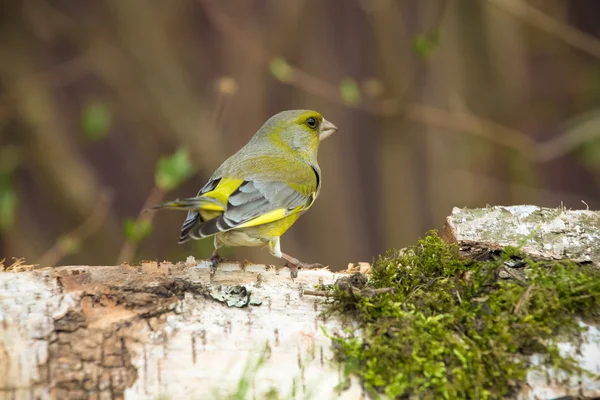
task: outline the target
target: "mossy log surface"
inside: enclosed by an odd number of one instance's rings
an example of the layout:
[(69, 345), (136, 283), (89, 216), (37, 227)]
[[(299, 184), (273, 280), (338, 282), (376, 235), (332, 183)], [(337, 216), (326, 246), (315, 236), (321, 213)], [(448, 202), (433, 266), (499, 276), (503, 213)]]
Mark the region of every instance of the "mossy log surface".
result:
[[(341, 333), (344, 328), (338, 318), (321, 319), (325, 298), (304, 294), (322, 284), (331, 284), (346, 273), (333, 273), (327, 270), (301, 271), (293, 282), (287, 268), (225, 263), (212, 275), (207, 263), (190, 260), (185, 263), (149, 262), (136, 266), (66, 266), (58, 268), (0, 272), (0, 399), (219, 399), (228, 398), (287, 399), (369, 399), (356, 379), (341, 393), (335, 388), (341, 381), (340, 367), (332, 360), (331, 340), (326, 335)], [(447, 220), (446, 235), (463, 248), (480, 249), (467, 254), (480, 258), (505, 245), (520, 246), (522, 237), (512, 235), (520, 226), (514, 226), (516, 207), (479, 209), (470, 217), (457, 208)], [(540, 239), (523, 250), (537, 255), (553, 257), (552, 249), (563, 243), (559, 253), (588, 262), (597, 262), (598, 244), (580, 245), (584, 240), (572, 241), (582, 228), (586, 238), (597, 235), (598, 224), (580, 228), (571, 220), (546, 235), (553, 238), (551, 250)], [(568, 395), (600, 396), (600, 385), (588, 380), (548, 385), (543, 376), (532, 374), (520, 398), (545, 399)], [(590, 344), (585, 346), (580, 361), (588, 370), (600, 372), (600, 354), (594, 336), (600, 336), (595, 328), (589, 331)], [(569, 219), (569, 213), (584, 213), (586, 219), (597, 221), (597, 213), (561, 211), (561, 217)], [(509, 219), (504, 237), (494, 219)], [(534, 225), (527, 225), (520, 230), (532, 233)], [(495, 217), (485, 219), (486, 211)], [(568, 243), (579, 243), (570, 250)], [(553, 240), (562, 234), (565, 240)]]

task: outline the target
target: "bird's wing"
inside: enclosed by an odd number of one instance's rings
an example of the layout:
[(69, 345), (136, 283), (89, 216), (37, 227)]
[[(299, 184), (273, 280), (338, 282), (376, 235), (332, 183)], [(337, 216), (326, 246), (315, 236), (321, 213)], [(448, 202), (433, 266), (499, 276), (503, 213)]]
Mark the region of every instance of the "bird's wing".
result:
[[(225, 210), (216, 217), (195, 225), (186, 234), (192, 238), (201, 238), (238, 228), (245, 228), (269, 223), (295, 213), (304, 211), (310, 207), (315, 200), (317, 191), (316, 178), (313, 178), (314, 185), (299, 185), (276, 181), (223, 179), (212, 192), (205, 193), (202, 197), (208, 196), (214, 198), (227, 199)], [(235, 189), (230, 191), (236, 185)]]
[[(254, 226), (271, 222), (297, 212), (306, 210), (317, 197), (320, 187), (320, 170), (318, 165), (299, 167), (296, 161), (270, 155), (246, 157), (231, 165), (228, 160), (220, 167), (194, 198), (180, 200), (171, 208), (188, 209), (188, 215), (182, 226), (179, 243), (183, 243), (191, 238), (201, 238), (231, 229)], [(282, 175), (286, 182), (282, 180)]]
[(191, 206), (186, 218), (183, 223), (180, 234), (179, 243), (184, 243), (190, 239), (189, 232), (197, 225), (203, 222), (202, 217), (198, 209), (202, 208), (200, 204), (201, 199), (206, 199), (206, 204), (203, 208), (207, 208), (208, 204), (213, 203), (214, 211), (221, 211), (225, 210), (226, 200), (224, 204), (223, 200), (215, 197), (203, 196), (207, 193), (215, 191), (223, 179), (212, 177), (199, 191), (196, 197), (184, 200), (188, 200)]

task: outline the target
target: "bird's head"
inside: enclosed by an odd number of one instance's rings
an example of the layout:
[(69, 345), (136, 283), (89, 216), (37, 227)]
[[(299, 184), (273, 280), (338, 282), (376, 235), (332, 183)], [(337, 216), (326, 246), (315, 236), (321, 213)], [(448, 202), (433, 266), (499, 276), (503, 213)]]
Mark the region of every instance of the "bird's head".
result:
[(303, 157), (316, 160), (319, 143), (338, 130), (336, 126), (322, 117), (320, 113), (310, 110), (289, 110), (278, 113), (265, 122), (256, 134), (254, 140), (266, 141), (276, 147), (295, 152)]

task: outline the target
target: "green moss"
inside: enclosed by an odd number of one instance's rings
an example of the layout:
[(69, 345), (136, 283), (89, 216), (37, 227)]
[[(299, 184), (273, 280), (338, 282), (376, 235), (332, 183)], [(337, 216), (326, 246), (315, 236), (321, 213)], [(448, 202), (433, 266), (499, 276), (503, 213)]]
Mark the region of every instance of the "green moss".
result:
[(394, 292), (372, 296), (362, 296), (348, 289), (332, 288), (333, 300), (328, 311), (352, 318), (356, 331), (349, 330), (347, 337), (334, 337), (334, 349), (343, 366), (344, 375), (357, 374), (371, 394), (381, 393), (393, 398), (456, 398), (473, 399), (502, 398), (514, 394), (525, 380), (527, 372), (533, 367), (528, 356), (534, 353), (544, 355), (544, 366), (551, 366), (570, 375), (584, 373), (572, 359), (559, 355), (557, 343), (559, 338), (577, 343), (582, 331), (576, 317), (596, 321), (600, 315), (600, 272), (592, 267), (563, 262), (542, 265), (525, 258), (525, 281), (501, 280), (499, 274), (507, 260), (520, 257), (514, 248), (495, 260), (483, 262), (467, 262), (459, 258), (457, 248), (447, 244), (432, 231), (414, 247), (401, 251), (390, 251), (375, 262), (366, 289), (394, 288)]

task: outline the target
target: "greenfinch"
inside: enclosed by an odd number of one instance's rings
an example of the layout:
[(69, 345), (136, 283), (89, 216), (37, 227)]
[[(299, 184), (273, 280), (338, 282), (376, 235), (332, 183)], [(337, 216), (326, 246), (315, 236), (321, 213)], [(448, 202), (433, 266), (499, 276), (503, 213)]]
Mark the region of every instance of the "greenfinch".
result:
[(337, 127), (322, 117), (320, 113), (310, 110), (287, 110), (273, 116), (265, 122), (246, 145), (228, 159), (217, 169), (195, 197), (179, 199), (161, 204), (151, 209), (172, 209), (189, 211), (182, 227), (178, 243), (183, 243), (191, 239), (199, 239), (214, 236), (214, 249), (211, 260), (215, 268), (222, 259), (217, 255), (221, 246), (258, 246), (267, 245), (272, 256), (286, 260), (293, 278), (297, 276), (298, 268), (317, 268), (321, 264), (307, 264), (282, 252), (280, 238), (296, 221), (299, 217), (311, 207), (318, 196), (322, 185), (321, 171), (316, 159), (320, 142), (337, 131)]

